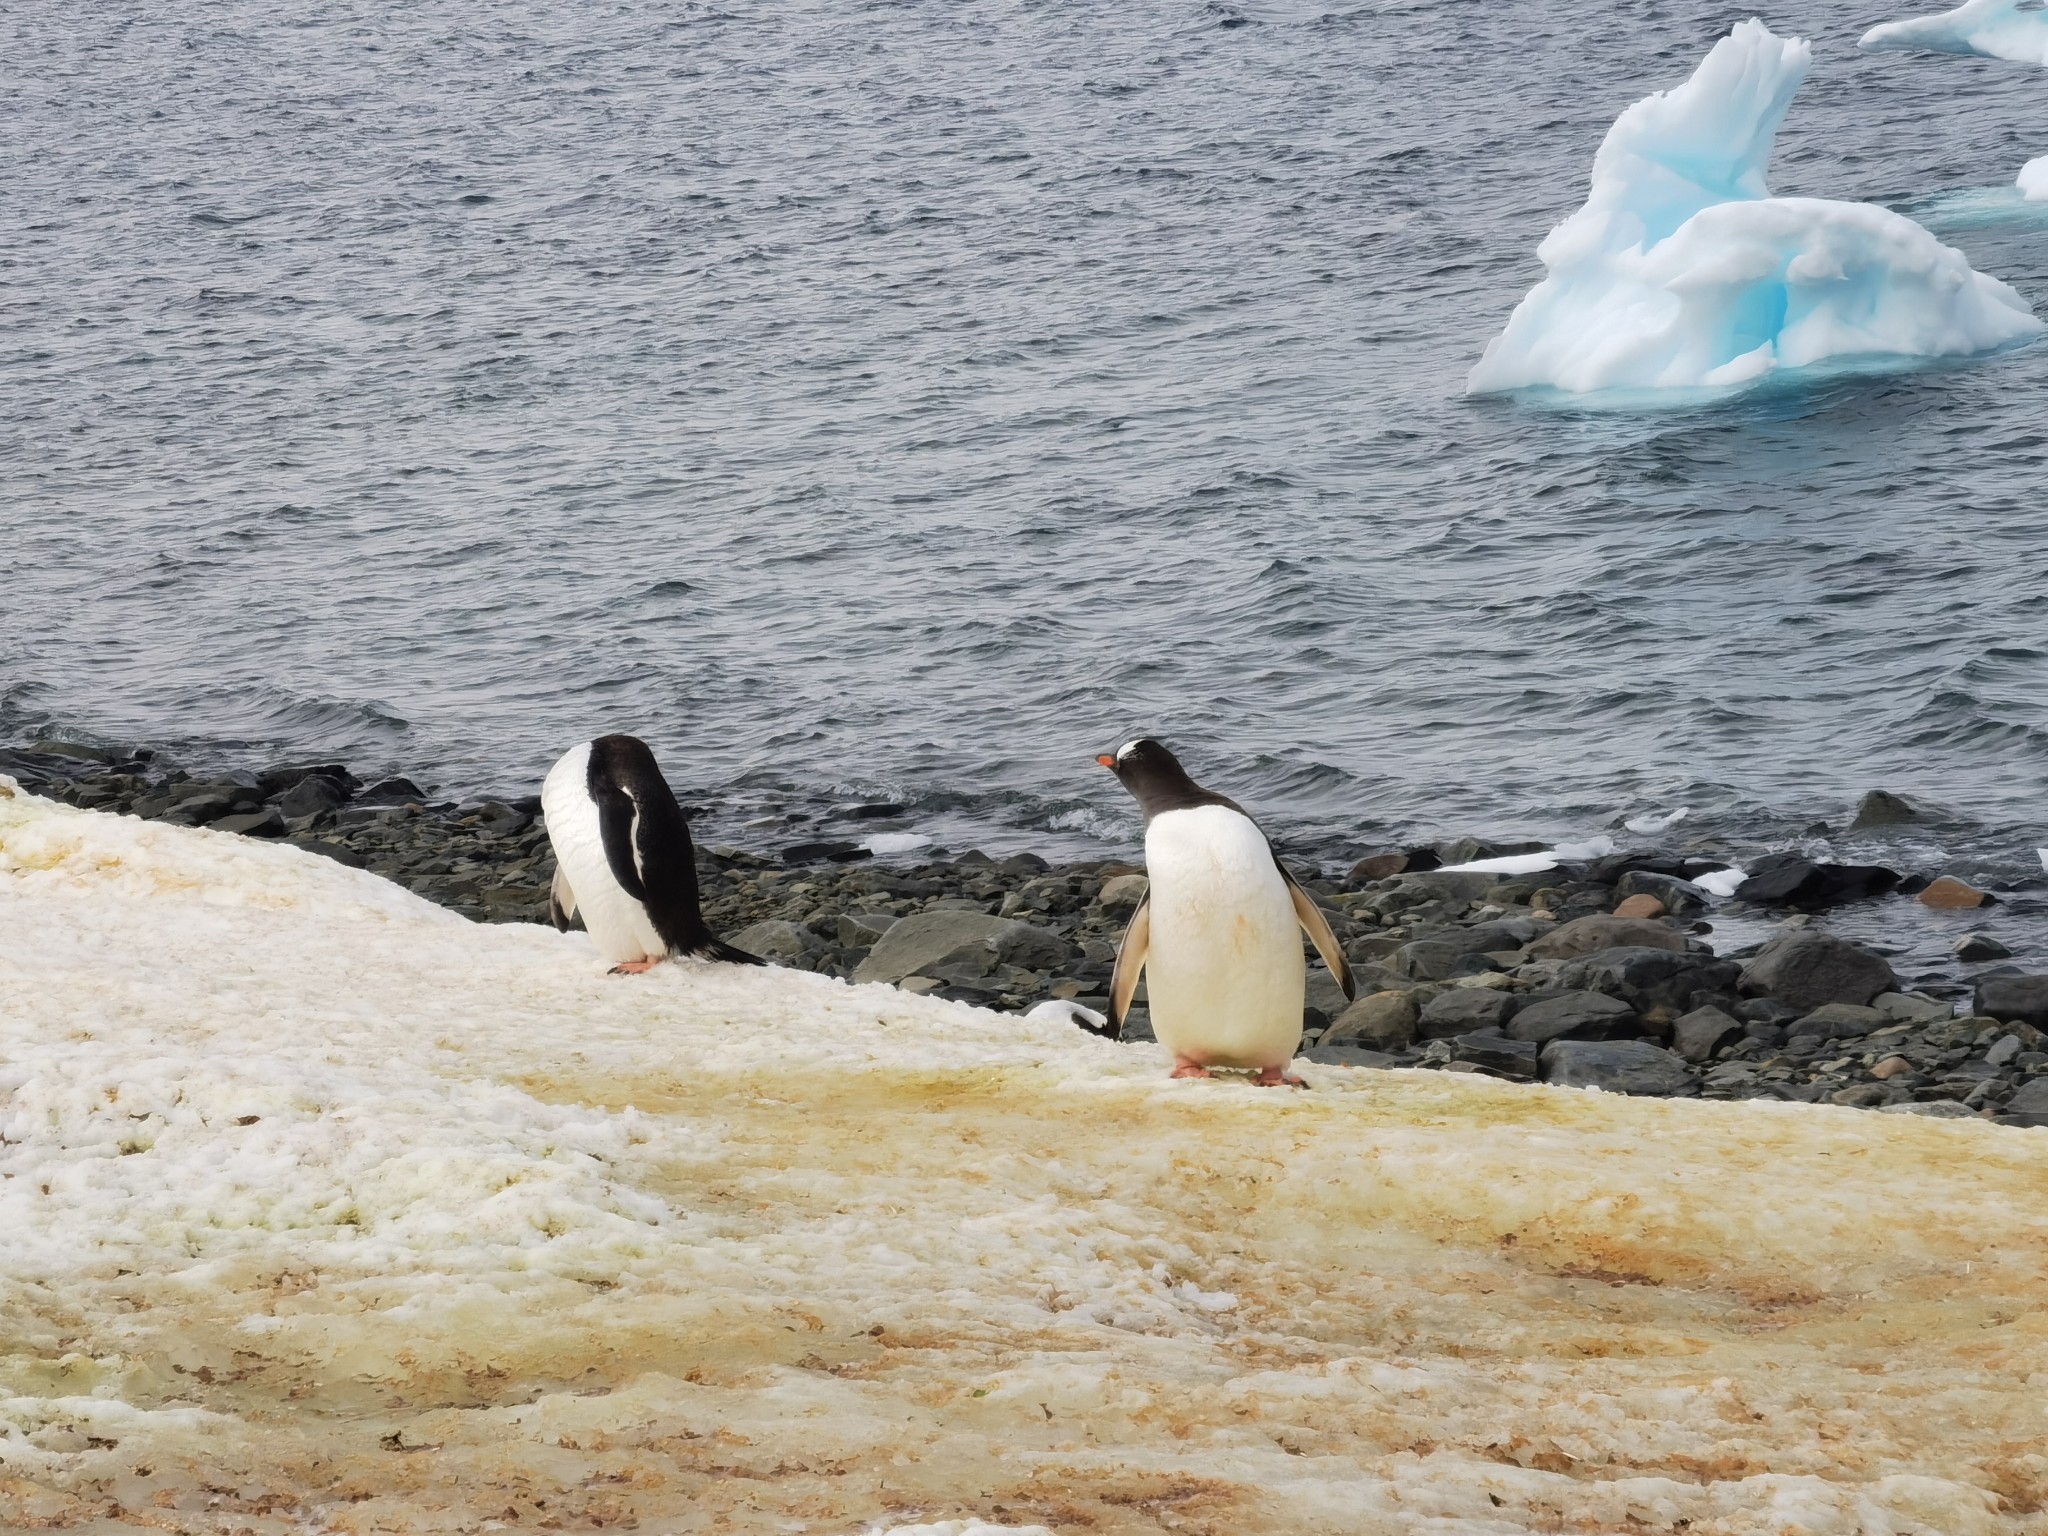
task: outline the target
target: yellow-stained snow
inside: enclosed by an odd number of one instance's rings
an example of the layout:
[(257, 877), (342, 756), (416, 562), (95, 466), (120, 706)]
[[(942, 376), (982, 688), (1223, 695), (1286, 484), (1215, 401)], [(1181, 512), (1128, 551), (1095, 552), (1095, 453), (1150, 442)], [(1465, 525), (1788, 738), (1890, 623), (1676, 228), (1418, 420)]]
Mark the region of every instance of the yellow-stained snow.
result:
[(795, 973), (679, 966), (608, 978), (581, 936), (464, 923), (372, 877), (287, 848), (59, 808), (0, 785), (0, 1529), (227, 1532), (638, 1528), (649, 1533), (879, 1530), (1238, 1533), (2048, 1533), (2048, 1133), (1807, 1106), (1647, 1102), (1447, 1075), (1307, 1068), (1311, 1093), (1165, 1079), (1163, 1057), (1051, 1026)]

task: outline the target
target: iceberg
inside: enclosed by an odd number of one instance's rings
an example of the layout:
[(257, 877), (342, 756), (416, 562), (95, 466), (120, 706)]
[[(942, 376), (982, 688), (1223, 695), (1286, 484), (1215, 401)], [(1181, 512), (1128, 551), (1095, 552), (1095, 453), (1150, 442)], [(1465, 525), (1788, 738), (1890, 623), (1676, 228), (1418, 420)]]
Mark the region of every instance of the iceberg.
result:
[(1805, 40), (1777, 38), (1759, 21), (1750, 19), (1717, 44), (1686, 83), (1636, 102), (1619, 116), (1595, 157), (1588, 200), (1538, 248), (1547, 275), (1521, 302), (1468, 378), (1468, 393), (1547, 387), (1564, 391), (1716, 389), (1747, 385), (1781, 369), (1857, 366), (1986, 353), (2035, 338), (2044, 326), (2013, 288), (1971, 269), (1965, 257), (1909, 218), (1873, 204), (1770, 195), (1765, 172), (1776, 133), (1811, 59)]
[(1868, 51), (1919, 51), (1999, 58), (2039, 66), (2048, 66), (2048, 14), (2038, 0), (1969, 0), (1964, 5), (1942, 13), (1881, 24), (1870, 29), (1859, 39), (1859, 47)]
[(2025, 200), (2031, 202), (2048, 201), (2048, 155), (2030, 160), (2023, 166), (2016, 179), (2016, 185)]

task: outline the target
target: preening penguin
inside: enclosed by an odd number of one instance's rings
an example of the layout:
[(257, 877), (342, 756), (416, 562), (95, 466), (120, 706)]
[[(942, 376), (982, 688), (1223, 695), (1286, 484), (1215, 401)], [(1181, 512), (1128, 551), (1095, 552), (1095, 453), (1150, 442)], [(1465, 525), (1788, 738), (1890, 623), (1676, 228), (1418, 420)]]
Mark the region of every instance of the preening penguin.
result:
[(551, 769), (542, 788), (542, 809), (558, 865), (550, 895), (550, 918), (559, 929), (579, 913), (596, 947), (618, 972), (641, 973), (672, 954), (758, 965), (757, 957), (721, 942), (705, 923), (700, 908), (693, 847), (686, 819), (646, 743), (627, 735), (608, 735), (570, 749)]
[(1280, 862), (1265, 835), (1235, 801), (1195, 785), (1167, 747), (1146, 737), (1098, 757), (1137, 799), (1145, 815), (1148, 887), (1120, 946), (1111, 985), (1111, 1023), (1119, 1030), (1142, 971), (1146, 974), (1153, 1032), (1175, 1055), (1174, 1077), (1207, 1077), (1211, 1066), (1253, 1069), (1262, 1085), (1296, 1081), (1283, 1075), (1301, 1040), (1306, 972), (1299, 934), (1304, 929), (1349, 999), (1356, 988), (1345, 956), (1322, 913)]

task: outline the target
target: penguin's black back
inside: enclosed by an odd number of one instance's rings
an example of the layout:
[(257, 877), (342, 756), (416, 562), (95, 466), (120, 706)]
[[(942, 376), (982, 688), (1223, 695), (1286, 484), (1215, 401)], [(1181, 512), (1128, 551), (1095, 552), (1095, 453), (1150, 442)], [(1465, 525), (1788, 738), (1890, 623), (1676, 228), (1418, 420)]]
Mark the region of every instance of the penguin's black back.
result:
[(647, 745), (635, 736), (614, 733), (591, 741), (586, 786), (599, 814), (601, 836), (611, 872), (622, 888), (640, 902), (669, 952), (740, 963), (763, 964), (759, 958), (721, 942), (708, 927), (702, 915), (693, 846), (687, 820)]

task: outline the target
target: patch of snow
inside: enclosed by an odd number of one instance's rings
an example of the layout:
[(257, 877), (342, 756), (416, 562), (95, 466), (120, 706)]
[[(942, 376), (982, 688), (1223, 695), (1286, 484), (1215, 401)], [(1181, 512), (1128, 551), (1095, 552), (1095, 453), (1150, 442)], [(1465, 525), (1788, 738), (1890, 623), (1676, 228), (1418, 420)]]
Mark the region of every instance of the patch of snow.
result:
[(1870, 51), (1921, 51), (1998, 58), (2039, 66), (2048, 66), (2048, 12), (2029, 0), (1971, 0), (1946, 12), (1877, 25), (1864, 32), (1858, 47)]
[(1623, 824), (1626, 830), (1639, 834), (1653, 834), (1665, 831), (1687, 817), (1690, 811), (1690, 807), (1680, 807), (1663, 813), (1645, 813), (1626, 819)]
[(1874, 204), (1771, 196), (1765, 172), (1777, 131), (1809, 64), (1808, 44), (1775, 36), (1752, 19), (1719, 42), (1684, 85), (1639, 100), (1620, 115), (1596, 155), (1588, 200), (1538, 248), (1547, 276), (1523, 299), (1468, 379), (1469, 392), (1486, 393), (1545, 387), (1564, 391), (1722, 389), (1749, 384), (1779, 370), (1975, 355), (2033, 339), (2044, 327), (2013, 288), (1971, 269), (1966, 259), (1912, 220)]
[(1457, 873), (1476, 872), (1507, 874), (1541, 873), (1556, 868), (1562, 863), (1601, 858), (1613, 853), (1616, 845), (1610, 837), (1598, 836), (1579, 842), (1558, 844), (1548, 850), (1476, 860), (1441, 867), (1439, 873)]
[(1710, 872), (1694, 878), (1692, 883), (1709, 894), (1721, 898), (1732, 897), (1736, 888), (1749, 878), (1746, 871), (1736, 867)]
[[(1160, 1047), (1113, 1045), (1070, 1027), (792, 971), (679, 962), (609, 977), (586, 937), (527, 924), (473, 925), (373, 877), (282, 845), (68, 809), (0, 785), (0, 1530), (98, 1528), (116, 1506), (191, 1529), (477, 1531), (498, 1523), (749, 1531), (1121, 1529), (1163, 1507), (1245, 1536), (1420, 1529), (1456, 1533), (1548, 1528), (1561, 1508), (1590, 1529), (2038, 1532), (2039, 1471), (1983, 1452), (2039, 1438), (2038, 1338), (2011, 1323), (2048, 1305), (2048, 1178), (2032, 1131), (1778, 1103), (1661, 1102), (1433, 1073), (1300, 1065), (1313, 1093), (1170, 1081)], [(1741, 1455), (1703, 1458), (1737, 1425)]]

